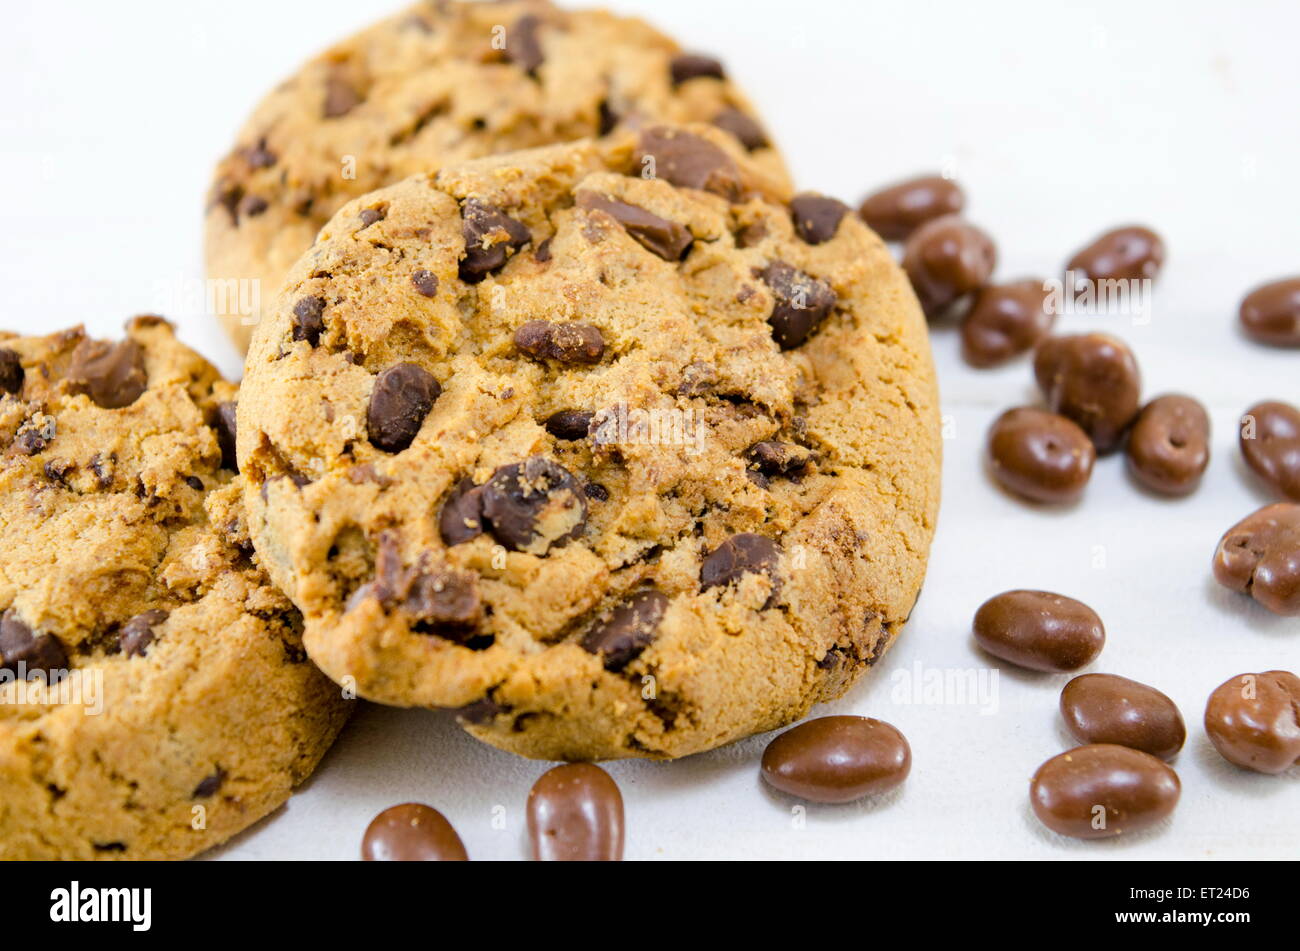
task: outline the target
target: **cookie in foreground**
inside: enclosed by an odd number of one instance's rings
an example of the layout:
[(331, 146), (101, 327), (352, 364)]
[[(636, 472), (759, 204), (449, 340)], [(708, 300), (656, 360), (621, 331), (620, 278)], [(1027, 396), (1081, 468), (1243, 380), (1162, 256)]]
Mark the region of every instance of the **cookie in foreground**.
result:
[(454, 708), (474, 736), (524, 755), (553, 759), (682, 756), (789, 723), (845, 691), (897, 636), (920, 590), (938, 505), (940, 448), (936, 390), (923, 317), (906, 280), (881, 241), (839, 202), (806, 193), (787, 204), (769, 193), (737, 148), (715, 129), (655, 127), (616, 143), (577, 143), (479, 160), (385, 188), (344, 207), (292, 271), (279, 304), (254, 336), (239, 406), (239, 452), (253, 539), (273, 578), (304, 612), (307, 652), (333, 679), (385, 704)]
[(122, 342), (93, 341), (79, 328), (45, 337), (0, 338), (0, 621), (0, 859), (150, 859), (187, 857), (225, 840), (278, 807), (313, 769), (338, 732), (349, 708), (340, 691), (307, 660), (300, 641), (301, 617), (255, 564), (246, 531), (239, 478), (233, 470), (233, 386), (178, 340), (160, 317), (131, 320)]

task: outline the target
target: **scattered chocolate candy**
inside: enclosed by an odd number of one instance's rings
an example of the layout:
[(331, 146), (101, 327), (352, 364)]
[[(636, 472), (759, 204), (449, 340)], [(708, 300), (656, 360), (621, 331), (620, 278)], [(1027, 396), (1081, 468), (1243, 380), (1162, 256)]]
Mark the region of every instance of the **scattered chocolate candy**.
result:
[(1249, 408), (1243, 418), (1239, 439), (1242, 454), (1249, 467), (1274, 490), (1292, 501), (1300, 502), (1300, 409), (1290, 404), (1278, 401), (1264, 401)]
[(1233, 677), (1215, 689), (1208, 700), (1204, 720), (1206, 732), (1214, 746), (1225, 759), (1237, 766), (1267, 774), (1278, 774), (1300, 762), (1300, 677), (1289, 671), (1274, 670), (1256, 674), (1244, 674)]
[(1050, 409), (1073, 420), (1089, 435), (1100, 454), (1118, 449), (1125, 431), (1139, 411), (1140, 376), (1135, 357), (1124, 342), (1107, 334), (1089, 333), (1049, 338), (1041, 343), (1035, 352), (1034, 369), (1036, 378)]
[(763, 778), (776, 789), (809, 801), (828, 803), (842, 803), (892, 790), (902, 784), (910, 772), (911, 752), (905, 737), (892, 725), (876, 719), (857, 716), (827, 716), (806, 721), (773, 739), (764, 750), (761, 767)]
[(965, 204), (965, 198), (961, 188), (955, 181), (934, 175), (914, 178), (888, 186), (869, 195), (860, 205), (859, 214), (868, 225), (887, 241), (901, 241), (906, 239), (919, 227), (936, 218), (961, 213)]
[(994, 367), (1031, 350), (1050, 333), (1055, 315), (1048, 311), (1049, 293), (1042, 280), (1027, 279), (1008, 283), (986, 286), (977, 291), (970, 309), (963, 318), (961, 326), (962, 354), (967, 363), (978, 368)]
[(376, 447), (390, 453), (400, 452), (408, 447), (419, 432), (425, 419), (441, 392), (441, 386), (429, 372), (416, 364), (404, 362), (396, 364), (380, 373), (374, 383), (367, 411), (367, 424), (369, 440)]
[(600, 767), (588, 763), (560, 765), (543, 774), (532, 787), (527, 802), (527, 820), (534, 861), (618, 861), (622, 860), (624, 837), (624, 812), (621, 794), (614, 780)]
[(367, 827), (362, 842), (362, 859), (366, 861), (467, 861), (468, 856), (462, 841), (446, 818), (438, 811), (426, 805), (412, 802), (393, 806), (378, 814)]
[(1082, 839), (1101, 839), (1137, 832), (1155, 825), (1172, 813), (1179, 799), (1181, 787), (1176, 773), (1164, 762), (1147, 753), (1114, 744), (1093, 744), (1072, 749), (1045, 762), (1031, 779), (1030, 795), (1033, 812), (1046, 827), (1059, 834)]
[(1187, 495), (1197, 488), (1210, 459), (1210, 420), (1204, 408), (1196, 399), (1181, 395), (1166, 395), (1152, 400), (1141, 410), (1132, 426), (1127, 446), (1127, 454), (1130, 470), (1139, 482), (1156, 492), (1173, 496)]
[(1239, 311), (1239, 319), (1244, 332), (1255, 341), (1277, 347), (1300, 347), (1300, 277), (1292, 277), (1267, 284), (1253, 290), (1242, 300)]
[(1213, 561), (1213, 572), (1218, 582), (1237, 592), (1250, 594), (1259, 604), (1279, 615), (1300, 615), (1300, 504), (1277, 503), (1257, 510), (1231, 528), (1219, 541)]
[(1163, 240), (1151, 229), (1141, 226), (1125, 226), (1106, 232), (1073, 256), (1067, 266), (1067, 276), (1072, 271), (1076, 282), (1083, 281), (1156, 279), (1164, 261), (1165, 251)]
[(1060, 696), (1060, 711), (1072, 734), (1083, 744), (1112, 744), (1142, 751), (1165, 760), (1172, 759), (1183, 746), (1186, 736), (1184, 721), (1177, 707), (1169, 697), (1152, 687), (1117, 675), (1091, 673), (1078, 676), (1067, 683)]
[(1035, 501), (1052, 504), (1072, 503), (1081, 496), (1091, 477), (1096, 455), (1093, 444), (1081, 428), (1065, 417), (1036, 408), (1023, 407), (1008, 410), (995, 421), (989, 432), (989, 456), (992, 474), (1008, 490)]
[(989, 599), (978, 610), (973, 621), (973, 634), (978, 645), (992, 655), (1025, 668), (1047, 672), (1069, 672), (1084, 667), (1098, 656), (1105, 643), (1105, 631), (1101, 619), (1091, 608), (1081, 602), (1055, 593), (1032, 590), (1011, 590)]
[(946, 215), (925, 223), (909, 237), (904, 248), (902, 264), (927, 317), (936, 317), (960, 299), (982, 287), (992, 275), (997, 259), (996, 245), (986, 233), (955, 215)]

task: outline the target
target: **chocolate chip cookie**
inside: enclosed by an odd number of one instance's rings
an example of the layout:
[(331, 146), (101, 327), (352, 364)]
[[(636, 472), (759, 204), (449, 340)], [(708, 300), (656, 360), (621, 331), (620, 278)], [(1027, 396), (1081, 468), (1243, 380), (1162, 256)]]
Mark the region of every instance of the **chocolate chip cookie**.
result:
[(162, 318), (139, 317), (119, 342), (94, 341), (78, 328), (42, 338), (0, 335), (0, 581), (0, 859), (152, 859), (187, 857), (228, 838), (278, 807), (315, 766), (341, 726), (348, 707), (340, 691), (307, 660), (300, 638), (301, 616), (256, 566), (246, 528), (233, 439), (235, 389), (211, 365), (176, 340)]
[(816, 702), (837, 697), (882, 655), (907, 619), (921, 584), (938, 505), (940, 449), (936, 392), (925, 327), (916, 299), (882, 242), (840, 202), (810, 192), (782, 202), (727, 133), (695, 125), (486, 158), (404, 181), (345, 205), (289, 274), (283, 295), (254, 335), (239, 406), (239, 446), (251, 535), (273, 578), (304, 612), (307, 651), (332, 678), (381, 703), (452, 708), (474, 736), (525, 755), (553, 759), (682, 756), (799, 719)]
[(639, 20), (595, 10), (564, 11), (543, 0), (518, 0), (490, 4), (429, 0), (381, 22), (320, 54), (277, 88), (257, 108), (216, 170), (206, 217), (208, 276), (222, 282), (213, 304), (242, 351), (260, 314), (269, 307), (289, 266), (309, 247), (316, 233), (345, 202), (410, 175), (489, 154), (575, 140), (648, 120), (709, 122), (724, 130), (778, 181), (786, 181), (783, 163), (747, 100), (728, 79), (722, 64), (708, 56), (683, 52), (672, 40)]

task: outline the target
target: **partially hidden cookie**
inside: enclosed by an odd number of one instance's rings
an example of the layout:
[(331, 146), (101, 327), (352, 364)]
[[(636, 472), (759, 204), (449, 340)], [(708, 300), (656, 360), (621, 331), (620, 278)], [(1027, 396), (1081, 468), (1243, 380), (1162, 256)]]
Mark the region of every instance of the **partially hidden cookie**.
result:
[(302, 650), (300, 615), (256, 565), (248, 538), (233, 450), (235, 389), (206, 361), (179, 342), (161, 317), (133, 319), (122, 342), (92, 340), (79, 328), (45, 337), (0, 336), (0, 635), (0, 859), (154, 859), (188, 857), (237, 833), (279, 806), (315, 766), (341, 726), (350, 705)]
[(261, 313), (268, 309), (289, 266), (308, 248), (317, 232), (345, 202), (412, 174), (486, 155), (599, 135), (647, 121), (710, 122), (727, 131), (776, 182), (788, 183), (784, 163), (750, 105), (715, 58), (683, 52), (674, 41), (640, 20), (597, 10), (563, 10), (544, 0), (479, 3), (432, 0), (411, 7), (322, 52), (274, 90), (253, 112), (215, 173), (206, 213), (207, 268), (215, 283), (214, 307), (242, 352)]
[(551, 759), (682, 756), (787, 723), (843, 691), (881, 655), (906, 621), (922, 582), (939, 496), (940, 439), (936, 390), (924, 321), (908, 284), (881, 241), (838, 201), (807, 193), (787, 204), (764, 193), (739, 148), (716, 129), (651, 127), (630, 142), (564, 145), (479, 160), (385, 188), (344, 207), (291, 272), (279, 304), (256, 331), (239, 404), (239, 451), (253, 540), (274, 579), (304, 611), (307, 652), (335, 680), (385, 704), (454, 708), (474, 736), (525, 755)]

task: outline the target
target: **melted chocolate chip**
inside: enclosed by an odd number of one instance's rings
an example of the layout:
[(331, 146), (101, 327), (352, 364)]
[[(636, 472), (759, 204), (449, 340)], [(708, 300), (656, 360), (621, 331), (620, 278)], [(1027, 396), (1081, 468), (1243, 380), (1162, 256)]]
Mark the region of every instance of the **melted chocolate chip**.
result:
[(295, 304), (293, 310), (292, 339), (296, 341), (306, 340), (312, 348), (318, 346), (320, 338), (324, 330), (323, 312), (326, 302), (324, 298), (317, 296), (300, 298)]
[(148, 648), (155, 638), (154, 629), (168, 618), (168, 612), (158, 609), (151, 609), (129, 619), (122, 627), (118, 636), (118, 645), (125, 657), (146, 656)]
[(335, 74), (327, 78), (323, 108), (323, 117), (328, 118), (337, 118), (347, 114), (361, 102), (362, 98), (354, 86), (341, 76)]
[(579, 207), (605, 213), (619, 223), (630, 236), (645, 248), (666, 261), (676, 262), (684, 257), (693, 243), (693, 237), (685, 226), (653, 214), (638, 206), (603, 196), (593, 191), (583, 190), (578, 193), (576, 200)]
[(739, 168), (727, 153), (702, 137), (674, 129), (658, 127), (647, 130), (642, 134), (635, 158), (638, 168), (647, 168), (646, 157), (653, 158), (654, 176), (677, 186), (707, 191), (733, 202), (741, 200), (745, 190)]
[(0, 616), (0, 669), (17, 673), (22, 664), (28, 678), (35, 673), (46, 673), (67, 668), (67, 654), (60, 640), (52, 634), (37, 635), (10, 609)]
[(359, 213), (358, 218), (361, 223), (363, 229), (369, 227), (379, 221), (383, 220), (386, 216), (386, 209), (379, 207), (365, 208)]
[(127, 339), (114, 344), (92, 340), (83, 340), (74, 350), (66, 376), (73, 391), (87, 394), (96, 405), (105, 408), (121, 408), (132, 404), (147, 388), (143, 349), (133, 340)]
[(748, 152), (770, 146), (770, 142), (762, 126), (750, 116), (736, 108), (726, 108), (713, 119), (713, 124), (734, 136)]
[(586, 500), (577, 479), (559, 464), (542, 456), (533, 456), (523, 462), (500, 467), (483, 487), (483, 518), (492, 534), (500, 543), (510, 549), (536, 555), (545, 555), (552, 546), (557, 546), (581, 535), (586, 519)]
[(466, 542), (476, 537), (484, 531), (483, 518), (483, 487), (475, 484), (471, 478), (464, 478), (453, 490), (441, 509), (439, 517), (439, 528), (441, 537), (445, 544), (451, 546)]
[(670, 72), (673, 85), (678, 85), (689, 80), (697, 78), (712, 78), (720, 80), (726, 78), (723, 66), (718, 59), (706, 55), (693, 53), (682, 53), (673, 58), (670, 64)]
[(531, 76), (544, 61), (544, 55), (538, 37), (538, 30), (541, 20), (533, 14), (527, 14), (519, 18), (508, 33), (504, 53), (507, 60), (517, 65)]
[(764, 573), (772, 580), (774, 598), (777, 585), (775, 570), (780, 551), (776, 543), (767, 537), (751, 533), (740, 533), (729, 538), (703, 560), (700, 573), (701, 591), (717, 586), (726, 586), (738, 581), (747, 573)]
[(460, 277), (465, 283), (474, 284), (504, 267), (510, 255), (525, 245), (532, 238), (529, 230), (520, 222), (508, 216), (497, 208), (475, 198), (469, 198), (462, 205), (462, 232), (465, 242), (465, 257), (460, 261), (459, 270)]
[(661, 620), (669, 604), (669, 597), (656, 590), (646, 590), (636, 594), (597, 621), (582, 638), (581, 646), (590, 653), (603, 655), (604, 669), (616, 672), (622, 670), (654, 640)]
[(556, 438), (568, 441), (582, 440), (587, 437), (594, 414), (586, 411), (566, 410), (555, 413), (546, 420), (544, 424), (547, 431)]
[(425, 297), (430, 298), (436, 296), (439, 286), (438, 277), (427, 269), (418, 269), (412, 273), (411, 279), (418, 293)]
[(193, 799), (209, 798), (217, 793), (223, 785), (227, 775), (224, 769), (218, 766), (213, 773), (201, 780), (195, 788), (192, 794)]
[(750, 463), (757, 472), (767, 477), (791, 477), (804, 473), (813, 459), (813, 453), (802, 447), (777, 441), (764, 441), (754, 445), (749, 452)]
[(399, 452), (407, 448), (415, 438), (434, 403), (441, 394), (441, 387), (429, 372), (414, 363), (399, 363), (380, 373), (373, 388), (367, 412), (367, 424), (370, 443), (387, 452)]
[(591, 325), (575, 322), (556, 323), (543, 320), (532, 320), (519, 327), (514, 335), (514, 343), (520, 352), (539, 359), (548, 359), (571, 364), (595, 364), (601, 359), (605, 348), (603, 337), (599, 329)]
[(7, 348), (0, 348), (0, 393), (20, 394), (25, 377), (19, 353)]
[(775, 303), (768, 321), (772, 328), (773, 338), (782, 350), (792, 349), (803, 343), (815, 327), (829, 314), (838, 299), (830, 285), (803, 272), (782, 261), (773, 261), (757, 274), (773, 292)]
[(834, 238), (842, 218), (852, 210), (844, 203), (836, 199), (812, 193), (803, 193), (791, 199), (790, 208), (796, 233), (805, 242), (812, 245), (817, 245)]
[(222, 458), (221, 467), (238, 473), (238, 467), (236, 449), (236, 434), (237, 430), (236, 413), (237, 404), (233, 401), (219, 403), (217, 408), (214, 426)]

